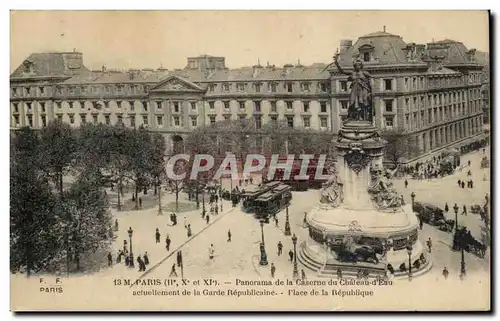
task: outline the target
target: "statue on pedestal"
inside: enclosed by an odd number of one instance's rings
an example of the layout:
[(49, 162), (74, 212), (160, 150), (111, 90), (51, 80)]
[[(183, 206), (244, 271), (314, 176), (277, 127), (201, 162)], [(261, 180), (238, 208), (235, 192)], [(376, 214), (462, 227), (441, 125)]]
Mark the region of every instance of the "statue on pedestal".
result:
[(397, 170), (398, 168), (392, 171), (385, 170), (379, 165), (378, 165), (371, 168), (372, 180), (372, 184), (368, 188), (368, 192), (372, 195), (372, 200), (378, 209), (382, 209), (397, 208), (402, 206), (401, 199), (398, 195), (393, 186), (391, 179)]
[(348, 79), (351, 83), (350, 90), (350, 100), (348, 110), (347, 120), (356, 121), (367, 121), (371, 123), (375, 114), (372, 99), (372, 94), (371, 75), (367, 72), (363, 70), (363, 62), (358, 58), (355, 59), (353, 63), (354, 70), (351, 72), (344, 71), (340, 66), (338, 62), (338, 51), (334, 57), (334, 62), (340, 73), (348, 75)]

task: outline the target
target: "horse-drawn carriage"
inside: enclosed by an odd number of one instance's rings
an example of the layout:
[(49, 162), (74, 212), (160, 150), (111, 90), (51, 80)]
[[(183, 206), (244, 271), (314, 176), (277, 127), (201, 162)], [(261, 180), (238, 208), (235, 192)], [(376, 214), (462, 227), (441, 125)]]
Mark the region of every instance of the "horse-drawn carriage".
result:
[(443, 210), (437, 206), (427, 203), (415, 202), (413, 209), (418, 215), (419, 219), (428, 224), (435, 226), (442, 231), (451, 232), (455, 223), (454, 219), (446, 219), (445, 215)]
[(482, 258), (484, 258), (486, 250), (486, 245), (479, 241), (474, 238), (471, 234), (472, 233), (465, 228), (467, 227), (462, 227), (458, 232), (456, 236), (458, 238), (459, 246), (469, 253), (472, 253)]
[(490, 163), (487, 157), (485, 156), (484, 155), (481, 161), (481, 165), (480, 163), (481, 168), (489, 168), (490, 164)]

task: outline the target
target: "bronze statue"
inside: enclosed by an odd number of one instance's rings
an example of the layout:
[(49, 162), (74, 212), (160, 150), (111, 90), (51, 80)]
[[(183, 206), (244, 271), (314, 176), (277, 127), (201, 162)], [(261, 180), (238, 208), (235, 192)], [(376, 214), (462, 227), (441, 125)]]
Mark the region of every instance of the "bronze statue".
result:
[(351, 72), (344, 71), (340, 66), (338, 62), (339, 53), (336, 53), (334, 57), (334, 62), (339, 72), (349, 76), (347, 80), (351, 82), (350, 91), (350, 101), (349, 103), (347, 120), (359, 121), (359, 120), (371, 122), (375, 114), (373, 106), (372, 97), (371, 75), (367, 72), (363, 70), (363, 61), (357, 58), (353, 63), (354, 70)]

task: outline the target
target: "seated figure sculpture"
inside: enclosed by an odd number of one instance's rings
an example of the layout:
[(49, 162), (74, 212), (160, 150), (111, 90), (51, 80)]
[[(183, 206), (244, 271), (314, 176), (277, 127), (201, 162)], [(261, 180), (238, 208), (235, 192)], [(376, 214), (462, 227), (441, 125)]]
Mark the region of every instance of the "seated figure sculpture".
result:
[(329, 172), (330, 178), (327, 182), (323, 184), (321, 191), (321, 195), (320, 202), (322, 206), (331, 207), (338, 207), (343, 201), (343, 186), (335, 169), (335, 167), (332, 167)]
[(398, 195), (393, 186), (391, 179), (397, 170), (397, 167), (394, 171), (384, 170), (379, 164), (371, 168), (372, 180), (372, 184), (369, 186), (368, 191), (371, 194), (373, 202), (378, 209), (388, 209), (401, 207), (401, 199)]

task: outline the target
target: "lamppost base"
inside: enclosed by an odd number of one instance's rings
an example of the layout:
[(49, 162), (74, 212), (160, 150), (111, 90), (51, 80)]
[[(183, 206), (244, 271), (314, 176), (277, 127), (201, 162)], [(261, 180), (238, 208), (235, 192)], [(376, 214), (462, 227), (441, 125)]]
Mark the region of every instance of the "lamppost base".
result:
[(291, 235), (291, 232), (290, 223), (287, 221), (286, 220), (285, 227), (284, 235), (289, 236)]
[(163, 212), (161, 208), (160, 210), (159, 208), (157, 216), (158, 215), (163, 215)]
[(294, 279), (298, 279), (299, 277), (299, 275), (296, 264), (294, 264), (293, 277)]
[(264, 245), (261, 242), (260, 249), (260, 258), (259, 265), (264, 266), (268, 265), (267, 256)]

